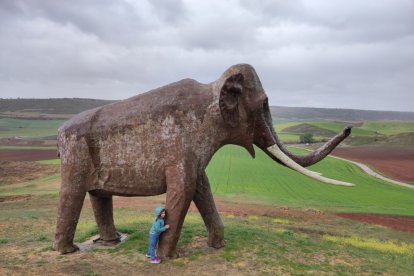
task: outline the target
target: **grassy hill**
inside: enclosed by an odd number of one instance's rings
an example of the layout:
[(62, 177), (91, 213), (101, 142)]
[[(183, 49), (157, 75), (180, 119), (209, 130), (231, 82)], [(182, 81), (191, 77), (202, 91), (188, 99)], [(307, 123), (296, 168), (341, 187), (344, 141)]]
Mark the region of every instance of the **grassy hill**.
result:
[(313, 120), (350, 121), (381, 120), (391, 120), (414, 121), (414, 112), (379, 111), (360, 110), (352, 109), (319, 108), (299, 107), (292, 107), (273, 106), (269, 108), (274, 119), (304, 120)]
[(336, 132), (335, 132), (331, 130), (306, 123), (299, 123), (301, 124), (291, 126), (283, 129), (282, 131), (286, 133), (290, 133), (301, 134), (310, 133), (316, 136), (332, 137), (336, 135)]
[(405, 133), (401, 133), (393, 135), (388, 135), (366, 136), (356, 136), (348, 138), (346, 141), (347, 144), (353, 146), (360, 146), (364, 145), (377, 146), (391, 146), (410, 147), (414, 146), (414, 132), (407, 132)]
[(108, 104), (115, 101), (94, 99), (72, 98), (51, 98), (49, 99), (0, 99), (0, 113), (9, 112), (30, 112), (34, 113), (57, 114), (76, 114), (89, 109)]
[(366, 121), (355, 123), (323, 120), (325, 121), (310, 121), (276, 120), (275, 123), (275, 128), (282, 141), (295, 142), (299, 142), (299, 135), (303, 133), (311, 133), (317, 141), (323, 141), (339, 132), (348, 125), (353, 125), (352, 134), (346, 141), (347, 144), (354, 145), (363, 145), (376, 143), (386, 144), (393, 146), (413, 146), (414, 144), (412, 137), (414, 134), (414, 121)]

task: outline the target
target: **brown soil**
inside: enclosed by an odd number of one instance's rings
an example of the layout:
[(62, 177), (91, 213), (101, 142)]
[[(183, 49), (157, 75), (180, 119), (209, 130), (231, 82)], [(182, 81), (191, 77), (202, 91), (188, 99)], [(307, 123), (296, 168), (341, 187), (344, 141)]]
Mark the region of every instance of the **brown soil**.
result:
[(333, 151), (333, 155), (365, 164), (370, 166), (386, 176), (396, 180), (407, 182), (414, 182), (414, 148), (401, 148), (379, 147), (345, 147), (343, 148), (338, 148)]
[(0, 161), (35, 161), (40, 160), (57, 159), (57, 150), (0, 150)]
[(0, 185), (13, 184), (29, 181), (36, 179), (40, 177), (57, 173), (61, 170), (59, 165), (44, 165), (38, 164), (34, 162), (12, 161), (4, 161), (0, 160)]
[(14, 202), (25, 201), (31, 198), (31, 195), (20, 195), (16, 196), (0, 196), (0, 203), (7, 202)]
[[(256, 203), (245, 202), (241, 203), (225, 200), (221, 198), (215, 198), (216, 207), (221, 215), (232, 215), (237, 217), (258, 216), (283, 217), (290, 218), (297, 218), (309, 220), (322, 220), (330, 218), (321, 211), (314, 209), (295, 209), (281, 206), (277, 207), (271, 205), (267, 205)], [(135, 207), (140, 210), (153, 211), (156, 205), (165, 205), (165, 195), (154, 197), (113, 197), (114, 208), (124, 207), (128, 208)], [(192, 203), (189, 210), (191, 212), (198, 212), (198, 211), (194, 203)], [(91, 204), (89, 200), (85, 200), (84, 207), (91, 208)]]
[[(281, 206), (276, 207), (271, 205), (267, 205), (254, 203), (248, 203), (231, 202), (221, 199), (216, 200), (216, 204), (218, 211), (222, 214), (228, 215), (232, 215), (242, 217), (254, 215), (259, 216), (281, 217), (288, 218), (293, 218), (309, 220), (322, 220), (329, 219), (329, 217), (319, 210), (315, 209), (297, 209)], [(195, 211), (197, 210), (195, 205), (191, 204), (190, 210)]]
[(30, 138), (9, 137), (8, 137), (2, 137), (4, 138), (0, 138), (0, 145), (11, 146), (41, 146), (56, 147), (57, 143), (56, 139), (49, 138), (45, 139)]
[[(298, 219), (302, 221), (328, 221), (332, 219), (332, 216), (316, 209), (298, 209), (281, 206), (277, 207), (274, 206), (248, 202), (240, 203), (235, 202), (216, 197), (215, 202), (220, 215), (232, 215), (237, 217), (258, 216), (263, 216), (278, 217), (292, 219)], [(409, 232), (414, 232), (414, 217), (389, 215), (349, 213), (338, 213), (337, 216), (354, 220), (387, 227), (400, 231)], [(165, 205), (165, 195), (154, 197), (113, 197), (114, 208), (125, 207), (129, 208), (134, 206), (137, 210), (148, 211), (152, 211), (156, 205)], [(190, 212), (198, 212), (196, 206), (192, 203), (190, 207)], [(90, 200), (85, 200), (84, 207), (91, 208)]]
[(372, 224), (380, 225), (394, 229), (399, 231), (408, 232), (414, 233), (414, 217), (400, 216), (386, 215), (374, 214), (352, 213), (338, 213), (336, 215), (341, 217)]

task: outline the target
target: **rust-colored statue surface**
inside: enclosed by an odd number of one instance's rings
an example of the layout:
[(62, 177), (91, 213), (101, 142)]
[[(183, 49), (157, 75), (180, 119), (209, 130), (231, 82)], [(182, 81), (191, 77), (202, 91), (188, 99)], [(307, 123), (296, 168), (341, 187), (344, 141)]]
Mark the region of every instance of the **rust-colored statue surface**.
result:
[(254, 157), (254, 144), (276, 161), (315, 179), (337, 185), (351, 186), (352, 184), (326, 178), (317, 173), (303, 168), (321, 160), (327, 155), (344, 139), (351, 133), (349, 126), (319, 149), (307, 155), (300, 156), (290, 153), (281, 143), (273, 129), (267, 96), (253, 67), (246, 64), (231, 66), (215, 83), (202, 84), (194, 80), (186, 79), (125, 100), (80, 113), (61, 126), (58, 131), (58, 150), (60, 155), (62, 179), (54, 248), (62, 253), (69, 253), (78, 249), (73, 243), (74, 234), (86, 193), (89, 193), (99, 231), (100, 237), (103, 241), (117, 241), (118, 235), (114, 226), (112, 196), (151, 196), (166, 193), (167, 224), (172, 227), (161, 236), (158, 254), (164, 257), (174, 257), (183, 222), (191, 202), (194, 201), (204, 221), (208, 231), (208, 246), (219, 248), (225, 245), (223, 224), (216, 209), (205, 169), (215, 152), (225, 144), (235, 144), (244, 147)]

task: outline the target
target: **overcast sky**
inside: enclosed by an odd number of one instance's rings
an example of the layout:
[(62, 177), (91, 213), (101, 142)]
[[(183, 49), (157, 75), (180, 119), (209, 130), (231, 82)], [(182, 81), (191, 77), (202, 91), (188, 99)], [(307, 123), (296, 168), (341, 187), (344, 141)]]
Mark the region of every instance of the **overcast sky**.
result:
[(0, 0), (0, 98), (48, 98), (71, 97), (111, 99), (124, 99), (184, 78), (192, 78), (204, 83), (215, 81), (231, 64), (248, 63), (255, 67), (272, 105), (408, 111), (414, 111), (414, 0), (355, 0), (333, 1), (320, 0), (299, 1), (291, 0), (257, 1), (143, 0)]

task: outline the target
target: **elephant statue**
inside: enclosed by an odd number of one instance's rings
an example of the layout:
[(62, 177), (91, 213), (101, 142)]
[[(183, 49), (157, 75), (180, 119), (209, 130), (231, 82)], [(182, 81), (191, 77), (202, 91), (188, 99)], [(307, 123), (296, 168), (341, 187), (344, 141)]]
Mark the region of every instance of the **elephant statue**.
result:
[(275, 161), (308, 176), (323, 182), (338, 185), (351, 186), (352, 184), (326, 178), (318, 173), (303, 168), (321, 160), (350, 134), (351, 127), (347, 127), (319, 149), (306, 155), (291, 154), (281, 142), (273, 129), (267, 96), (253, 67), (247, 64), (239, 64), (231, 67), (216, 81), (209, 84), (203, 84), (191, 79), (185, 79), (128, 99), (85, 111), (75, 116), (63, 124), (58, 131), (58, 151), (61, 161), (61, 181), (55, 238), (53, 248), (63, 254), (76, 251), (78, 247), (72, 242), (86, 193), (89, 193), (101, 240), (109, 242), (118, 242), (119, 238), (114, 225), (112, 196), (152, 196), (166, 193), (167, 224), (171, 227), (161, 236), (158, 253), (161, 257), (176, 257), (176, 247), (187, 211), (193, 200), (200, 213), (208, 231), (208, 247), (219, 248), (225, 245), (223, 224), (216, 208), (208, 179), (205, 170), (214, 153), (226, 144), (234, 144), (245, 148), (255, 158), (254, 144)]

